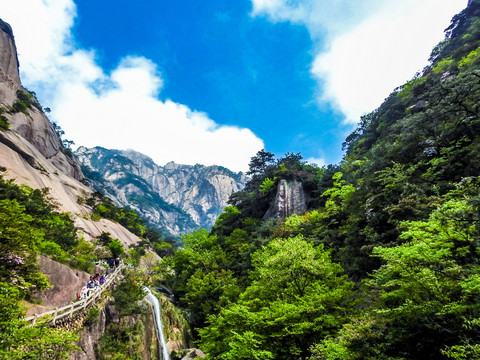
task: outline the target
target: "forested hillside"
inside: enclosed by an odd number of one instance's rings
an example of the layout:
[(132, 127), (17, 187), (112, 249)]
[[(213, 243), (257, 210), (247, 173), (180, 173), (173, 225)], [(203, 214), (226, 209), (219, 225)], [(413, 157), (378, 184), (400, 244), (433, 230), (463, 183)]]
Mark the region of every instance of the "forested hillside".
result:
[[(463, 12), (454, 17), (444, 39), (432, 52), (429, 65), (408, 82), (394, 90), (380, 107), (362, 118), (358, 127), (344, 142), (346, 153), (340, 165), (319, 169), (306, 164), (298, 153), (276, 160), (270, 152), (260, 151), (250, 162), (250, 179), (245, 189), (232, 195), (229, 207), (221, 214), (211, 232), (201, 231), (184, 237), (184, 246), (164, 262), (165, 270), (162, 282), (172, 287), (186, 309), (208, 359), (469, 359), (480, 359), (480, 242), (479, 238), (480, 202), (480, 3), (474, 0)], [(307, 212), (282, 219), (265, 216), (275, 197), (280, 180), (301, 181), (309, 199)]]
[[(31, 300), (34, 293), (48, 289), (50, 285), (46, 276), (40, 272), (37, 258), (39, 254), (47, 255), (76, 269), (93, 271), (91, 260), (94, 255), (94, 246), (77, 237), (75, 227), (69, 214), (59, 212), (53, 203), (48, 200), (48, 191), (29, 188), (25, 186), (17, 186), (11, 181), (4, 180), (3, 175), (4, 167), (0, 176), (0, 232), (1, 236), (0, 253), (0, 359), (41, 358), (42, 354), (56, 358), (63, 358), (67, 351), (75, 348), (71, 342), (77, 338), (72, 333), (42, 325), (30, 326), (24, 319), (24, 311), (21, 300)], [(30, 357), (26, 357), (26, 352), (31, 353)]]

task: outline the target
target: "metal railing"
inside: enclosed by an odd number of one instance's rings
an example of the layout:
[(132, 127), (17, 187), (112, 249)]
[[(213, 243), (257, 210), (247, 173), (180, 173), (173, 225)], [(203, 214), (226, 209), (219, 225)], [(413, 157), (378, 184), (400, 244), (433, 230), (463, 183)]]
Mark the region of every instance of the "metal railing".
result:
[(60, 320), (68, 316), (72, 317), (76, 313), (85, 309), (92, 303), (99, 299), (103, 292), (114, 282), (120, 271), (123, 266), (124, 265), (120, 264), (113, 273), (108, 276), (104, 284), (97, 287), (97, 291), (91, 295), (84, 299), (77, 301), (71, 303), (71, 304), (61, 307), (55, 309), (44, 313), (38, 314), (25, 318), (25, 320), (33, 326), (38, 319), (51, 315), (53, 317), (49, 321), (55, 326), (56, 321)]

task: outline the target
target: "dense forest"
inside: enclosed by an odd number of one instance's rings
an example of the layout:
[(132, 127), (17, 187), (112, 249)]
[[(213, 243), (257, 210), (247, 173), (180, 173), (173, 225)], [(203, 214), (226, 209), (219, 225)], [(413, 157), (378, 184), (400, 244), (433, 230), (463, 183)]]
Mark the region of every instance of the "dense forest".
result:
[[(250, 161), (250, 179), (244, 190), (232, 195), (229, 204), (210, 232), (203, 230), (184, 237), (184, 246), (163, 262), (162, 282), (173, 288), (196, 331), (199, 344), (209, 359), (360, 359), (480, 359), (480, 194), (480, 3), (475, 1), (454, 17), (444, 39), (432, 52), (429, 65), (408, 82), (394, 90), (379, 108), (362, 117), (358, 127), (344, 142), (345, 155), (342, 163), (318, 169), (303, 162), (301, 154), (287, 154), (279, 160), (264, 149)], [(309, 195), (308, 212), (281, 220), (263, 218), (275, 196), (278, 182), (283, 179), (300, 181)]]

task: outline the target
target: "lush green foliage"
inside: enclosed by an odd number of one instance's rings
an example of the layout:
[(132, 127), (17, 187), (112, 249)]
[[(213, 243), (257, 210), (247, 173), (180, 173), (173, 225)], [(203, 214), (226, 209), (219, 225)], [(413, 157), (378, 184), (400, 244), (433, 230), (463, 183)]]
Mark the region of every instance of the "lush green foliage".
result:
[(142, 289), (146, 282), (145, 276), (141, 272), (137, 272), (135, 269), (126, 269), (123, 280), (116, 288), (113, 294), (115, 301), (115, 306), (121, 315), (127, 315), (137, 313), (139, 313), (139, 305), (138, 301), (144, 298), (145, 294)]
[[(92, 194), (92, 196), (85, 200), (85, 203), (93, 208), (93, 213), (92, 217), (95, 221), (101, 218), (106, 218), (119, 223), (128, 229), (133, 233), (147, 241), (159, 255), (164, 256), (172, 255), (174, 247), (176, 246), (175, 240), (168, 238), (163, 238), (160, 232), (148, 225), (146, 221), (138, 216), (132, 209), (117, 207), (110, 198), (97, 191)], [(105, 233), (108, 237), (108, 241), (101, 238), (98, 239), (112, 251), (114, 257), (124, 253), (118, 244)]]
[(35, 96), (35, 93), (31, 92), (25, 92), (21, 90), (17, 90), (17, 99), (10, 108), (9, 112), (12, 113), (23, 112), (27, 115), (28, 109), (32, 109), (32, 105), (41, 111), (42, 109)]
[(145, 328), (143, 322), (146, 318), (142, 318), (148, 310), (142, 306), (140, 301), (146, 296), (141, 287), (146, 284), (146, 278), (144, 274), (134, 269), (127, 269), (124, 273), (124, 277), (115, 289), (113, 293), (115, 308), (119, 313), (119, 321), (108, 325), (104, 333), (99, 340), (98, 355), (99, 359), (141, 360), (143, 351), (146, 344), (145, 337)]
[[(250, 180), (243, 191), (234, 194), (210, 233), (200, 232), (185, 238), (185, 244), (163, 268), (163, 277), (174, 289), (197, 331), (200, 343), (212, 359), (392, 359), (480, 359), (480, 263), (480, 196), (480, 2), (472, 1), (468, 8), (454, 18), (446, 32), (447, 38), (433, 50), (430, 65), (409, 82), (396, 89), (379, 108), (362, 118), (358, 127), (345, 141), (346, 154), (342, 164), (318, 169), (303, 162), (300, 154), (288, 154), (277, 161), (271, 153), (261, 150), (250, 162)], [(302, 183), (310, 198), (309, 209), (305, 214), (291, 216), (283, 221), (262, 219), (275, 198), (277, 185), (282, 180), (296, 180)], [(177, 279), (167, 276), (172, 269)], [(342, 268), (354, 286), (342, 275)]]
[(27, 325), (23, 320), (23, 312), (19, 305), (19, 301), (22, 296), (16, 287), (10, 284), (1, 282), (0, 285), (0, 359), (10, 360), (37, 359), (65, 359), (69, 358), (69, 350), (78, 349), (73, 343), (78, 338), (73, 334), (61, 329), (50, 328), (49, 324), (41, 323), (31, 326)]
[(378, 247), (372, 252), (383, 260), (383, 264), (365, 283), (371, 293), (378, 295), (365, 311), (361, 312), (334, 337), (324, 340), (316, 349), (314, 359), (405, 359), (478, 358), (480, 335), (480, 305), (478, 301), (480, 294), (480, 278), (478, 210), (467, 200), (450, 199), (432, 213), (428, 221), (412, 221), (403, 223), (405, 229), (399, 237), (407, 242), (395, 247)]
[[(26, 186), (15, 185), (12, 181), (3, 179), (0, 175), (0, 200), (2, 204), (2, 216), (6, 219), (3, 226), (10, 231), (12, 235), (5, 230), (2, 240), (2, 256), (13, 254), (23, 257), (27, 255), (34, 258), (37, 253), (46, 255), (58, 261), (83, 270), (91, 270), (90, 260), (95, 257), (94, 248), (84, 241), (77, 238), (76, 229), (69, 214), (57, 212), (56, 206), (48, 196), (48, 189), (32, 189)], [(31, 233), (21, 235), (21, 231), (28, 231)], [(22, 256), (16, 252), (22, 252)]]
[(75, 348), (72, 344), (76, 337), (71, 334), (60, 330), (52, 329), (46, 324), (41, 323), (31, 327), (26, 324), (23, 319), (24, 314), (19, 302), (28, 297), (32, 291), (42, 291), (49, 287), (46, 277), (38, 271), (37, 255), (41, 253), (48, 254), (52, 252), (63, 256), (67, 250), (73, 251), (75, 242), (71, 232), (72, 224), (68, 215), (55, 212), (52, 204), (45, 198), (46, 192), (17, 186), (10, 182), (0, 177), (0, 318), (0, 359), (34, 359), (45, 358), (62, 359), (67, 357), (67, 351)]
[[(249, 181), (244, 190), (232, 195), (228, 206), (217, 220), (211, 232), (203, 230), (184, 236), (183, 247), (161, 262), (151, 261), (150, 280), (173, 289), (209, 359), (282, 359), (341, 360), (480, 359), (480, 100), (480, 1), (472, 1), (469, 7), (454, 18), (444, 40), (432, 52), (430, 65), (392, 93), (378, 109), (362, 117), (359, 126), (344, 142), (346, 154), (342, 164), (319, 169), (304, 162), (300, 154), (288, 153), (277, 161), (273, 154), (261, 149), (250, 161)], [(26, 328), (19, 302), (34, 289), (45, 289), (49, 283), (36, 269), (35, 256), (40, 252), (65, 262), (66, 254), (74, 254), (79, 268), (93, 251), (92, 245), (78, 240), (68, 215), (58, 213), (46, 198), (47, 192), (20, 187), (0, 178), (1, 281), (0, 286), (0, 357), (23, 358), (27, 349), (37, 356), (40, 351), (53, 352), (62, 358), (72, 339), (42, 327)], [(105, 217), (118, 222), (151, 242), (156, 250), (169, 253), (173, 250), (131, 210), (118, 208), (105, 196), (97, 193), (85, 202), (94, 209), (96, 218)], [(129, 327), (123, 321), (108, 328), (99, 345), (105, 359), (138, 359), (143, 330), (138, 323)], [(301, 182), (310, 199), (307, 212), (281, 220), (263, 218), (275, 198), (278, 183), (283, 180)], [(146, 279), (141, 272), (129, 271), (113, 295), (121, 318), (143, 313), (139, 300), (144, 297), (141, 288)], [(125, 251), (120, 243), (104, 232), (98, 239), (115, 256)], [(10, 111), (26, 111), (32, 96), (19, 94), (19, 100)], [(136, 265), (147, 246), (147, 241), (128, 252)], [(139, 178), (126, 179), (140, 188), (145, 185)]]
[(10, 125), (8, 120), (3, 114), (8, 111), (7, 110), (5, 107), (0, 107), (0, 130), (4, 131), (9, 129)]
[(133, 326), (129, 326), (123, 322), (120, 324), (109, 324), (106, 330), (99, 340), (98, 357), (99, 360), (142, 360), (142, 353), (139, 351), (145, 343), (143, 341), (144, 327), (142, 322), (135, 322)]
[(315, 247), (298, 236), (287, 240), (278, 239), (271, 241), (266, 247), (251, 255), (254, 268), (252, 275), (252, 283), (240, 296), (239, 300), (222, 308), (219, 315), (209, 317), (209, 325), (200, 332), (203, 345), (211, 359), (288, 359), (304, 356), (310, 344), (330, 333), (341, 324), (350, 304), (349, 300), (351, 285), (346, 279), (340, 266), (331, 262), (328, 254), (323, 250), (323, 246)]

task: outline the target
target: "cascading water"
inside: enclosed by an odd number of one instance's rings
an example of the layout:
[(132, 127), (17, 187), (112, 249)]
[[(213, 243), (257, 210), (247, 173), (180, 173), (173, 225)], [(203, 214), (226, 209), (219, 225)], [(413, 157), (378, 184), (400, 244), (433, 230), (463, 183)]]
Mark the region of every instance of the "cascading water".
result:
[(169, 354), (167, 348), (163, 331), (163, 326), (161, 318), (161, 311), (160, 304), (156, 296), (152, 294), (151, 289), (144, 287), (143, 289), (147, 294), (147, 299), (152, 305), (154, 313), (155, 323), (157, 334), (158, 339), (160, 340), (160, 344), (162, 349), (162, 356), (163, 360), (170, 360)]

